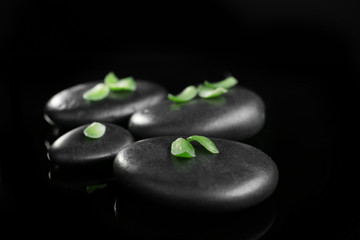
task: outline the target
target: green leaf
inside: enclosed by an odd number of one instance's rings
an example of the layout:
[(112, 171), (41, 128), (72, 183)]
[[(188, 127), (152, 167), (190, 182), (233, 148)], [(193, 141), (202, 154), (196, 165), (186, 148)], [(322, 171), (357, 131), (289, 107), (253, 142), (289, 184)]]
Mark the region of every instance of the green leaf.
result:
[(104, 135), (106, 130), (106, 126), (102, 124), (97, 122), (93, 122), (93, 123), (89, 125), (89, 126), (84, 129), (83, 134), (87, 137), (95, 139), (100, 138)]
[(109, 72), (105, 77), (104, 79), (104, 83), (107, 85), (115, 83), (119, 81), (119, 80), (116, 75), (112, 72)]
[(107, 86), (113, 91), (124, 91), (122, 90), (129, 91), (135, 91), (136, 89), (136, 83), (133, 77), (130, 76), (125, 78), (119, 79), (117, 77), (113, 72), (109, 72), (105, 77), (104, 81)]
[(191, 85), (191, 86), (186, 87), (181, 93), (175, 96), (171, 94), (168, 94), (169, 101), (170, 100), (176, 102), (187, 102), (191, 100), (196, 97), (197, 93), (197, 88), (195, 86)]
[(227, 89), (228, 89), (234, 86), (238, 83), (238, 81), (235, 77), (231, 76), (229, 76), (223, 80), (215, 83), (211, 83), (207, 81), (204, 82), (205, 86), (212, 88), (216, 88), (221, 87)]
[(105, 188), (107, 185), (108, 184), (98, 184), (94, 185), (88, 186), (87, 185), (86, 190), (89, 194), (95, 191), (96, 190)]
[(108, 95), (110, 90), (109, 89), (105, 84), (101, 83), (99, 83), (92, 88), (85, 92), (82, 97), (84, 98), (82, 99), (93, 101), (98, 101), (104, 99)]
[(177, 157), (187, 158), (191, 158), (195, 157), (195, 151), (192, 145), (187, 141), (183, 138), (178, 138), (172, 143), (171, 148), (171, 154)]
[(212, 153), (217, 154), (219, 153), (219, 151), (215, 144), (209, 139), (207, 137), (196, 135), (194, 135), (187, 138), (187, 140), (188, 142), (195, 141), (199, 142), (201, 145), (205, 147), (208, 151)]
[(228, 91), (225, 88), (219, 87), (215, 89), (202, 85), (201, 84), (198, 88), (199, 96), (203, 98), (214, 98), (220, 96)]

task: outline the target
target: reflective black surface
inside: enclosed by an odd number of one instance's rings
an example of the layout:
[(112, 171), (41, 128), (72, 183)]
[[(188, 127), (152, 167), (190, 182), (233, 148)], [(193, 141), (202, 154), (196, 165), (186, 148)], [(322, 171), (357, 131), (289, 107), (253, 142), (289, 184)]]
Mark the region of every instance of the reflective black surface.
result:
[[(1, 155), (0, 160), (0, 236), (43, 237), (47, 238), (76, 236), (83, 238), (94, 236), (104, 239), (143, 239), (147, 237), (169, 239), (198, 239), (204, 236), (210, 239), (335, 239), (360, 240), (360, 227), (358, 143), (358, 103), (360, 46), (359, 17), (356, 1), (325, 1), (315, 0), (293, 1), (235, 1), (231, 0), (193, 1), (125, 1), (88, 3), (63, 1), (45, 1), (3, 0), (0, 4)], [(81, 172), (54, 168), (46, 158), (46, 145), (55, 140), (59, 130), (49, 129), (43, 118), (43, 109), (49, 98), (61, 90), (82, 83), (102, 79), (110, 70), (121, 76), (130, 76), (160, 83), (174, 94), (189, 85), (209, 81), (217, 81), (230, 73), (239, 79), (239, 84), (253, 90), (262, 97), (266, 106), (266, 121), (262, 130), (247, 142), (268, 154), (278, 164), (280, 175), (279, 186), (270, 199), (251, 211), (224, 215), (198, 215), (186, 212), (174, 212), (168, 208), (152, 205), (128, 193), (116, 190), (112, 182), (111, 172), (99, 170), (95, 172), (85, 170)], [(89, 185), (99, 187), (89, 195)]]
[[(15, 62), (24, 70), (17, 75), (20, 79), (7, 84), (5, 95), (12, 109), (4, 117), (9, 127), (3, 127), (5, 150), (1, 158), (0, 207), (1, 232), (17, 235), (25, 231), (29, 234), (48, 236), (48, 230), (51, 234), (88, 236), (97, 235), (107, 237), (115, 235), (125, 239), (139, 239), (149, 236), (166, 239), (194, 239), (205, 236), (211, 239), (294, 239), (303, 239), (311, 236), (323, 239), (356, 239), (359, 233), (358, 160), (352, 154), (358, 147), (350, 135), (356, 135), (357, 124), (354, 118), (356, 96), (354, 92), (356, 85), (354, 78), (356, 69), (352, 66), (275, 66), (235, 64), (219, 62), (205, 57), (198, 57), (196, 62), (192, 61), (193, 57), (180, 54), (153, 55), (155, 60), (145, 60), (140, 55), (134, 62), (127, 62), (120, 56), (113, 56), (102, 65), (89, 69), (87, 63), (77, 64), (79, 60), (86, 61), (84, 57), (74, 56), (78, 59), (67, 63), (41, 58), (24, 58)], [(174, 209), (152, 203), (119, 188), (113, 181), (112, 173), (108, 171), (73, 171), (54, 168), (47, 158), (45, 141), (51, 142), (55, 139), (53, 129), (42, 119), (45, 102), (56, 92), (79, 82), (97, 79), (109, 70), (109, 65), (118, 72), (143, 77), (163, 84), (173, 92), (190, 84), (220, 78), (226, 72), (231, 72), (243, 85), (253, 89), (265, 100), (267, 117), (264, 127), (257, 135), (245, 142), (262, 150), (276, 162), (280, 173), (279, 185), (273, 195), (261, 205), (243, 212), (237, 211), (221, 215), (178, 211)], [(25, 63), (31, 60), (42, 66), (42, 70), (27, 68)], [(101, 186), (90, 194), (87, 186)], [(11, 74), (3, 75), (10, 80)], [(52, 76), (49, 84), (48, 75)]]

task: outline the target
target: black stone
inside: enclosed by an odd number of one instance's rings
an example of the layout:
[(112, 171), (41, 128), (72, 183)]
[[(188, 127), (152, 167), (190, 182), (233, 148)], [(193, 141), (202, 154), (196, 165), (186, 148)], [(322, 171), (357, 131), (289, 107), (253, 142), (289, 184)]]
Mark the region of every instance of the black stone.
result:
[(49, 159), (53, 164), (66, 167), (88, 167), (106, 164), (112, 164), (115, 156), (120, 150), (133, 142), (134, 140), (131, 134), (126, 129), (111, 123), (103, 123), (106, 127), (105, 133), (101, 138), (93, 139), (87, 137), (83, 134), (83, 130), (90, 124), (83, 125), (72, 130), (59, 137), (50, 147), (48, 153)]
[(278, 172), (276, 164), (263, 152), (249, 145), (225, 139), (210, 138), (215, 143), (219, 150), (220, 154), (211, 154), (199, 144), (194, 143), (196, 157), (189, 159), (178, 158), (170, 154), (171, 144), (177, 137), (169, 136), (147, 139), (138, 141), (121, 150), (114, 160), (114, 179), (136, 193), (158, 202), (189, 209), (201, 209), (215, 211), (229, 210), (246, 208), (254, 205), (269, 197), (276, 187), (278, 182)]
[(131, 115), (136, 111), (153, 105), (166, 97), (167, 92), (162, 86), (148, 81), (136, 80), (137, 88), (134, 92), (127, 91), (111, 92), (106, 98), (99, 101), (89, 101), (82, 98), (83, 93), (102, 81), (84, 83), (71, 87), (60, 92), (53, 96), (47, 103), (44, 111), (46, 120), (51, 123), (59, 127), (66, 128), (72, 128), (94, 121), (98, 121), (111, 122), (121, 124), (126, 123)]
[(165, 100), (151, 107), (138, 111), (130, 117), (129, 126), (129, 130), (138, 138), (147, 138), (159, 136), (182, 135), (192, 135), (196, 134), (201, 135), (234, 140), (242, 140), (250, 137), (256, 134), (263, 126), (265, 119), (265, 107), (261, 98), (253, 92), (247, 89), (240, 87), (234, 87), (227, 93), (217, 98), (211, 99), (205, 99), (197, 98), (186, 103), (174, 103), (169, 100)]

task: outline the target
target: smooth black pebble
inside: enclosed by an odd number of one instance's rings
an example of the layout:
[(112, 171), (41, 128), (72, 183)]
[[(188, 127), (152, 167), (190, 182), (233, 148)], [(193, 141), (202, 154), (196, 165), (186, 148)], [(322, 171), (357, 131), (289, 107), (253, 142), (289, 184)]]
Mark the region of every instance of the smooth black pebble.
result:
[(50, 123), (59, 127), (66, 128), (73, 128), (89, 122), (98, 121), (111, 122), (121, 124), (126, 123), (131, 115), (136, 111), (153, 105), (164, 99), (167, 93), (163, 87), (157, 84), (148, 81), (140, 80), (136, 80), (137, 89), (133, 92), (129, 91), (110, 91), (110, 94), (104, 99), (97, 101), (84, 100), (82, 97), (83, 93), (102, 81), (84, 83), (66, 89), (54, 95), (47, 103), (44, 111), (46, 120)]
[(265, 119), (265, 107), (261, 98), (252, 91), (241, 87), (234, 87), (225, 94), (219, 97), (211, 99), (205, 99), (197, 98), (185, 103), (175, 103), (169, 100), (165, 100), (149, 108), (138, 111), (131, 116), (129, 123), (129, 130), (139, 139), (159, 136), (182, 135), (201, 135), (234, 140), (241, 140), (246, 139), (256, 134), (263, 126)]
[(50, 147), (48, 151), (49, 160), (56, 165), (70, 167), (96, 166), (106, 164), (112, 164), (115, 157), (118, 152), (125, 147), (134, 142), (133, 136), (125, 129), (117, 125), (110, 123), (103, 123), (106, 127), (105, 133), (101, 138), (95, 139), (86, 137), (83, 133), (84, 129), (90, 124), (86, 124), (76, 128), (66, 133), (57, 139)]
[(133, 192), (162, 203), (189, 209), (201, 209), (213, 211), (222, 211), (247, 208), (256, 204), (269, 197), (276, 187), (278, 182), (278, 170), (276, 164), (263, 152), (249, 145), (225, 139), (209, 138), (215, 143), (219, 150), (220, 154), (212, 154), (199, 144), (194, 143), (196, 157), (188, 159), (180, 158), (170, 155), (171, 143), (178, 137), (169, 136), (147, 139), (138, 141), (121, 150), (114, 160), (114, 176), (118, 183), (127, 187)]

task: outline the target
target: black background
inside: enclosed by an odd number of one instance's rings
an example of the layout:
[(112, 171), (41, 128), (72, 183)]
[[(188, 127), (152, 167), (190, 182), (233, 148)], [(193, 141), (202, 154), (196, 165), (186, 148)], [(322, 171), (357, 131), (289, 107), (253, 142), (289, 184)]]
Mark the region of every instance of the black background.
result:
[[(117, 186), (111, 185), (90, 195), (76, 186), (56, 184), (48, 178), (49, 167), (44, 144), (48, 129), (42, 117), (44, 104), (54, 93), (78, 83), (102, 78), (111, 69), (119, 76), (131, 75), (163, 84), (169, 91), (175, 93), (190, 84), (196, 84), (206, 80), (217, 81), (229, 72), (239, 79), (241, 85), (251, 88), (264, 99), (267, 111), (266, 124), (260, 133), (248, 142), (261, 149), (274, 159), (280, 169), (280, 184), (273, 196), (265, 204), (274, 205), (273, 223), (262, 239), (301, 239), (311, 237), (322, 239), (359, 239), (360, 225), (359, 191), (357, 144), (357, 113), (360, 48), (359, 11), (356, 1), (268, 1), (236, 1), (228, 0), (203, 3), (192, 1), (179, 1), (163, 2), (121, 1), (117, 4), (104, 1), (100, 3), (52, 1), (2, 1), (0, 5), (1, 97), (3, 110), (1, 116), (2, 134), (0, 172), (0, 233), (4, 233), (52, 236), (78, 234), (85, 236), (98, 235), (105, 238), (113, 234), (125, 239), (162, 236), (166, 238), (195, 238), (198, 231), (211, 239), (245, 239), (241, 227), (248, 217), (256, 219), (257, 214), (237, 212), (233, 214), (208, 216), (220, 225), (212, 229), (199, 223), (197, 230), (182, 226), (169, 228), (164, 219), (157, 222), (155, 215), (174, 221), (177, 216), (186, 223), (192, 218), (197, 219), (198, 213), (188, 213), (189, 220), (176, 210), (169, 216), (166, 209), (147, 205), (137, 199), (124, 200), (134, 212), (123, 210), (130, 221), (116, 222), (111, 212)], [(256, 229), (257, 220), (251, 220), (251, 225)], [(199, 219), (205, 221), (201, 214)]]

